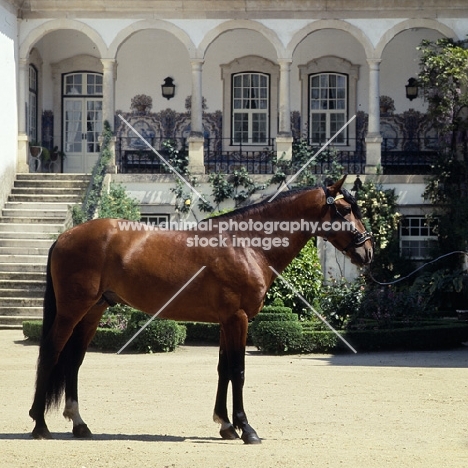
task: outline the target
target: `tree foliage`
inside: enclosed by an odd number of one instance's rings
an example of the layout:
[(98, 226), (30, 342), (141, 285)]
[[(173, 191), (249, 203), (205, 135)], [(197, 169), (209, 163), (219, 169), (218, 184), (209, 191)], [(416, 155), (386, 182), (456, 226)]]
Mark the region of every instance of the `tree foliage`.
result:
[(428, 103), (428, 113), (435, 127), (439, 132), (439, 138), (445, 138), (450, 149), (454, 152), (460, 133), (468, 130), (466, 111), (468, 107), (468, 40), (458, 41), (446, 38), (435, 41), (424, 40), (418, 48), (421, 53), (418, 81), (422, 85), (424, 96)]

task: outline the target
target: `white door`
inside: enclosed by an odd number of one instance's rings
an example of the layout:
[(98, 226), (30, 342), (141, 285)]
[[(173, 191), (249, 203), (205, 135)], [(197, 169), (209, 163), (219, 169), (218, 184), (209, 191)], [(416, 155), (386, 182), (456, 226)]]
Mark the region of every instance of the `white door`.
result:
[(99, 143), (98, 138), (102, 132), (102, 99), (73, 97), (75, 98), (66, 97), (64, 100), (64, 145), (66, 157), (64, 160), (64, 172), (81, 173), (90, 173), (97, 160), (99, 153)]

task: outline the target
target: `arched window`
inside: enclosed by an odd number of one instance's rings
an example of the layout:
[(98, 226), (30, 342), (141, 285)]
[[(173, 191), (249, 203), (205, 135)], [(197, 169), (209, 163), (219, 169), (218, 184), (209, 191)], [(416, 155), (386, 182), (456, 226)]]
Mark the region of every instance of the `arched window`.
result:
[(28, 134), (30, 141), (38, 141), (38, 73), (36, 68), (31, 64), (29, 67), (29, 101), (28, 124)]
[[(336, 134), (336, 132), (347, 122), (348, 106), (348, 80), (347, 75), (336, 73), (320, 73), (309, 76), (309, 94), (310, 98), (309, 103), (309, 132), (311, 143), (318, 144), (323, 144)], [(345, 128), (334, 140), (334, 144), (346, 144), (347, 140), (347, 132)]]
[(267, 144), (269, 137), (269, 109), (270, 105), (269, 98), (270, 79), (269, 74), (244, 72), (242, 73), (234, 74), (232, 80), (232, 140), (234, 144), (238, 143), (247, 144)]

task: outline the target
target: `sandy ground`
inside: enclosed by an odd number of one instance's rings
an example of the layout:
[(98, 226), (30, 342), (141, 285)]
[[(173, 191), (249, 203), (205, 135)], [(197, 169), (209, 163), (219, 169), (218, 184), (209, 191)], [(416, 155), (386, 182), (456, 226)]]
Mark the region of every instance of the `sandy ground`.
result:
[(55, 440), (38, 442), (29, 436), (33, 426), (28, 414), (32, 398), (38, 347), (25, 341), (21, 331), (0, 331), (0, 467), (89, 468), (118, 467), (195, 468), (345, 467), (349, 468), (468, 467), (468, 348), (444, 352), (323, 355), (273, 357), (261, 355), (252, 348), (246, 358), (245, 403), (250, 422), (263, 440), (262, 445), (248, 446), (239, 441), (223, 441), (218, 436), (218, 427), (211, 419), (216, 386), (217, 349), (213, 347), (183, 347), (173, 353), (150, 355), (118, 355), (89, 352), (81, 369), (80, 396), (81, 414), (94, 434), (93, 440), (76, 440), (71, 435), (71, 424), (61, 416), (61, 411), (49, 413), (47, 421)]

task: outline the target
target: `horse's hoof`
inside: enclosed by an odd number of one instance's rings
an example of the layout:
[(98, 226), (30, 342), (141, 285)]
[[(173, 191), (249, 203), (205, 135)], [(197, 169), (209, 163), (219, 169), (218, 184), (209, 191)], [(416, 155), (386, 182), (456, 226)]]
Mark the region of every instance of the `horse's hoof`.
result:
[(245, 444), (261, 444), (261, 440), (255, 432), (251, 432), (247, 433), (248, 432), (243, 432), (241, 437)]
[(93, 437), (91, 432), (86, 424), (79, 424), (81, 425), (74, 426), (73, 429), (73, 433), (74, 437), (79, 438), (89, 438)]
[(229, 428), (220, 430), (220, 434), (222, 438), (226, 440), (230, 440), (239, 439), (239, 435), (238, 434), (232, 425)]
[(42, 427), (38, 428), (36, 426), (32, 432), (32, 437), (37, 440), (48, 440), (53, 439), (53, 438), (50, 432), (47, 427)]

